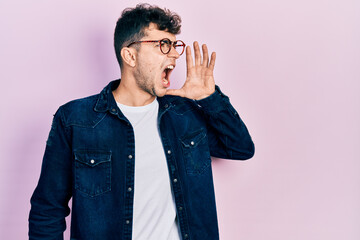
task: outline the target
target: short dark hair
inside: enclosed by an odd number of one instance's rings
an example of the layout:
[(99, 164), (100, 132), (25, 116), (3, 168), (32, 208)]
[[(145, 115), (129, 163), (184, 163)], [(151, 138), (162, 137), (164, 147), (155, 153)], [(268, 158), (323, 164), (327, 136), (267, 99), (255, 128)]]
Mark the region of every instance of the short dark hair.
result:
[(163, 30), (169, 32), (173, 34), (179, 34), (181, 26), (181, 20), (180, 16), (173, 12), (167, 9), (162, 9), (158, 7), (147, 4), (139, 4), (134, 8), (127, 8), (123, 11), (121, 16), (118, 20), (116, 26), (114, 36), (114, 45), (117, 59), (121, 68), (123, 64), (120, 52), (122, 48), (135, 41), (139, 41), (143, 37), (145, 36), (145, 28), (149, 26), (150, 22), (156, 24), (159, 30)]

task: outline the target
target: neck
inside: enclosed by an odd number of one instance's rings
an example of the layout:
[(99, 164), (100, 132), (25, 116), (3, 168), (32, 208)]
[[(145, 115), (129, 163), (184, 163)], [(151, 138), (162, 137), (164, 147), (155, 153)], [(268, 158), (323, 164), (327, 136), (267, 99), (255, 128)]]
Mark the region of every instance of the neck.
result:
[(149, 104), (154, 101), (155, 98), (156, 97), (144, 91), (137, 86), (135, 79), (131, 76), (125, 76), (128, 74), (122, 74), (122, 77), (119, 85), (117, 89), (116, 89), (112, 92), (115, 99), (115, 100), (121, 104), (129, 106), (143, 106)]

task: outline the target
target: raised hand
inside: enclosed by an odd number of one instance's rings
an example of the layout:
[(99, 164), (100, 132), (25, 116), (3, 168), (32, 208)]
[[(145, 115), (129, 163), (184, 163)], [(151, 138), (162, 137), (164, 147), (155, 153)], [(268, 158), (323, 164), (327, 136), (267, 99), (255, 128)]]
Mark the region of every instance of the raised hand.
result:
[(175, 95), (191, 99), (198, 100), (205, 98), (214, 93), (215, 89), (215, 83), (213, 73), (215, 62), (216, 57), (216, 53), (214, 51), (211, 55), (210, 63), (209, 58), (208, 50), (206, 44), (202, 45), (203, 58), (201, 55), (199, 44), (195, 41), (193, 45), (194, 49), (195, 57), (195, 65), (191, 54), (191, 50), (190, 46), (186, 46), (186, 55), (187, 75), (186, 80), (182, 88), (178, 89), (168, 89), (166, 93), (168, 95)]

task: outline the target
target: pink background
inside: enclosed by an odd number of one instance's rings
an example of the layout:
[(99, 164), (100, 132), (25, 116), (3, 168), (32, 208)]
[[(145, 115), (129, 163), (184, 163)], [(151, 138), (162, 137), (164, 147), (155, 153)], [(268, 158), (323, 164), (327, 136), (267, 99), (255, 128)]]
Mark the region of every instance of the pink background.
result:
[[(360, 69), (360, 2), (356, 0), (305, 0), (299, 1), (274, 0), (210, 1), (206, 0), (162, 1), (152, 1), (161, 7), (166, 7), (180, 14), (183, 19), (182, 33), (178, 38), (189, 44), (194, 40), (208, 44), (209, 49), (218, 52), (215, 72), (216, 82), (231, 99), (233, 104), (247, 124), (256, 145), (256, 154), (252, 160), (241, 162), (217, 159), (213, 161), (215, 187), (221, 239), (272, 240), (336, 240), (340, 239), (355, 240), (360, 239)], [(70, 100), (97, 93), (111, 80), (120, 76), (112, 45), (113, 32), (116, 21), (124, 7), (135, 6), (134, 1), (75, 1), (71, 0), (53, 1), (34, 1), (0, 0), (0, 77), (1, 81), (0, 110), (0, 239), (27, 239), (27, 220), (30, 207), (29, 200), (38, 180), (43, 153), (53, 114), (59, 106)], [(179, 87), (183, 83), (185, 74), (185, 58), (181, 57), (172, 77), (172, 87)]]

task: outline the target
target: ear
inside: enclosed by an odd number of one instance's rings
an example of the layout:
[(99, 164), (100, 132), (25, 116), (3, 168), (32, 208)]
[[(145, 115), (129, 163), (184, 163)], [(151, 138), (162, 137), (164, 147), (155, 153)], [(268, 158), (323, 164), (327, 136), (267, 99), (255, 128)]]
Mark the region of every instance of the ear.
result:
[(122, 58), (123, 62), (124, 63), (132, 67), (135, 67), (136, 63), (136, 50), (133, 48), (123, 47), (125, 48), (122, 48), (120, 53)]

